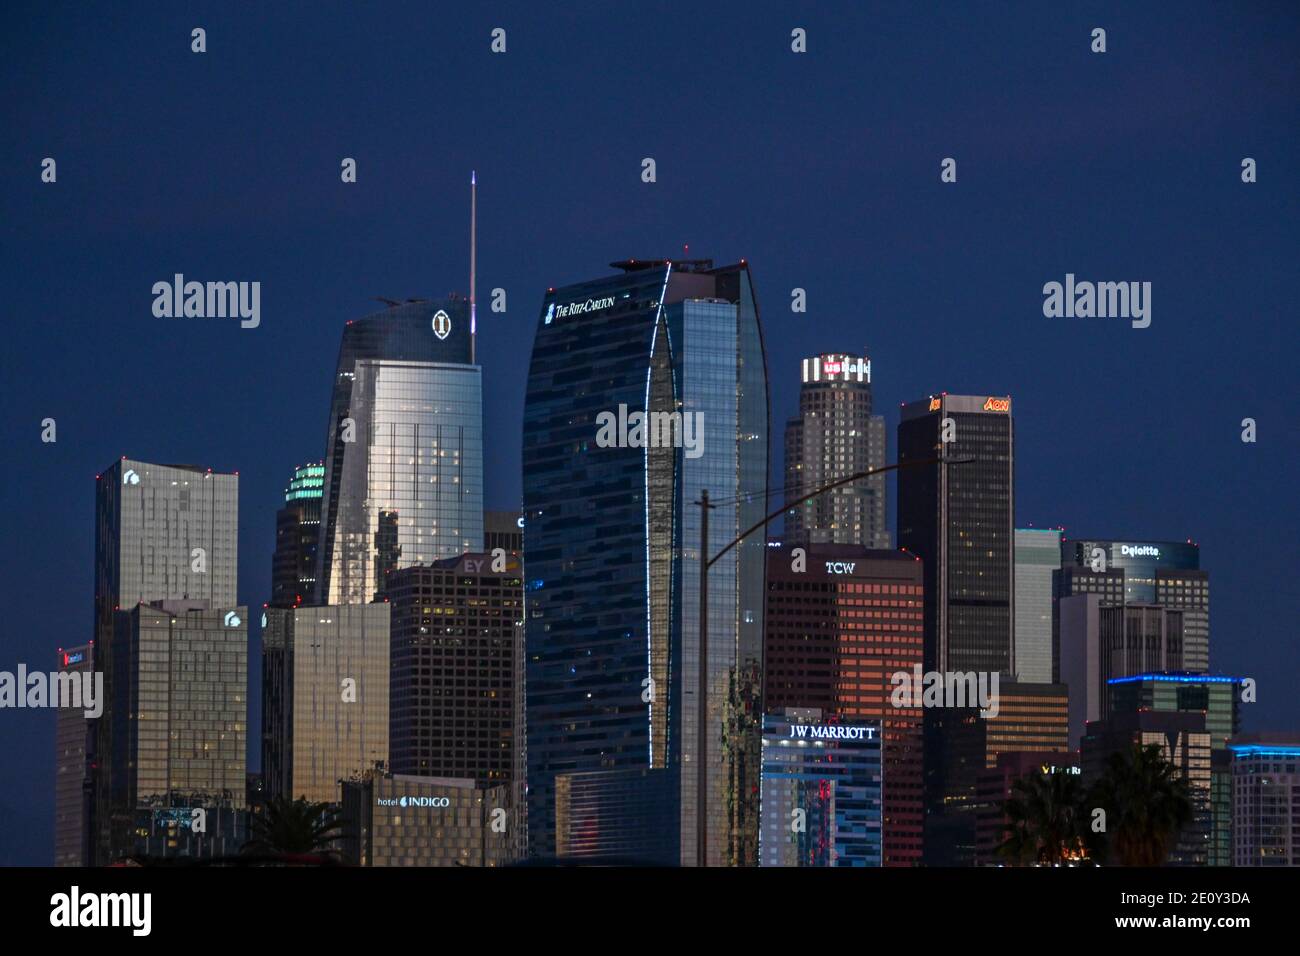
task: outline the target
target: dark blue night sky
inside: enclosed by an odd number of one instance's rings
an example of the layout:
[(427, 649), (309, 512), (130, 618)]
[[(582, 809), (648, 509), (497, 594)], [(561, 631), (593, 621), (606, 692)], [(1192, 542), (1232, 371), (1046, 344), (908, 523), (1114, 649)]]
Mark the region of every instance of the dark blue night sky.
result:
[[(4, 468), (0, 476), (0, 670), (51, 667), (56, 649), (91, 637), (94, 475), (121, 455), (240, 472), (240, 600), (255, 607), (268, 598), (275, 513), (294, 465), (322, 456), (330, 382), (342, 325), (392, 299), (467, 291), (469, 174), (479, 172), (479, 359), (484, 368), (488, 507), (518, 507), (522, 397), (533, 330), (545, 288), (603, 275), (615, 258), (690, 255), (751, 262), (769, 351), (776, 473), (782, 423), (795, 409), (800, 356), (866, 347), (893, 444), (898, 405), (937, 390), (1012, 395), (1017, 429), (1017, 525), (1064, 525), (1068, 535), (1198, 541), (1212, 580), (1212, 669), (1258, 679), (1260, 702), (1246, 708), (1246, 729), (1300, 729), (1295, 468), (1297, 283), (1300, 279), (1300, 8), (1293, 4), (915, 4), (621, 3), (331, 4), (80, 5), (16, 2), (0, 12), (0, 254)], [(53, 712), (0, 710), (0, 864), (43, 864), (53, 859)], [(150, 288), (178, 272), (199, 280), (261, 281), (261, 327), (243, 330), (236, 319), (155, 319)], [(1152, 326), (1138, 331), (1121, 319), (1044, 318), (1042, 286), (1066, 277), (1152, 282)], [(808, 30), (808, 54), (790, 52), (792, 28)], [(190, 30), (206, 28), (208, 53), (190, 53)], [(358, 160), (358, 183), (340, 183), (342, 158)], [(791, 314), (792, 288), (807, 289), (808, 314)], [(492, 288), (507, 289), (507, 313), (487, 310)], [(1092, 28), (1106, 28), (1108, 53), (1089, 52)], [(942, 158), (957, 159), (958, 183), (940, 183)], [(1257, 419), (1259, 443), (1242, 444), (1242, 418)], [(489, 52), (492, 28), (507, 30), (507, 53)], [(1257, 159), (1259, 182), (1241, 182), (1242, 158)], [(58, 443), (40, 442), (43, 418), (57, 419)], [(39, 181), (45, 156), (57, 159), (57, 184)], [(656, 159), (658, 182), (641, 182), (641, 158)], [(258, 763), (254, 713), (249, 768)]]

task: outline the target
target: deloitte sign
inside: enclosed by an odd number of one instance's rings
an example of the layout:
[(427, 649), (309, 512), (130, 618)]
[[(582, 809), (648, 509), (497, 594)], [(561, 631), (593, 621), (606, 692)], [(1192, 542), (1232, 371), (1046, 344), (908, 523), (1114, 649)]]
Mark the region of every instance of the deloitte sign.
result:
[(1125, 557), (1151, 557), (1158, 560), (1160, 557), (1160, 550), (1157, 546), (1141, 545), (1135, 545), (1121, 544), (1120, 549), (1121, 555)]

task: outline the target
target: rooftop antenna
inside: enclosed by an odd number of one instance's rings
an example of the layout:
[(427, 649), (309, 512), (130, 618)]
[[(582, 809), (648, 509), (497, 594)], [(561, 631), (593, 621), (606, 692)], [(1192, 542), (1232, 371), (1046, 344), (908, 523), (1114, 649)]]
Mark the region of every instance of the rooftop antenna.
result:
[(471, 364), (475, 364), (476, 360), (476, 171), (471, 171), (471, 226), (470, 275), (471, 348)]

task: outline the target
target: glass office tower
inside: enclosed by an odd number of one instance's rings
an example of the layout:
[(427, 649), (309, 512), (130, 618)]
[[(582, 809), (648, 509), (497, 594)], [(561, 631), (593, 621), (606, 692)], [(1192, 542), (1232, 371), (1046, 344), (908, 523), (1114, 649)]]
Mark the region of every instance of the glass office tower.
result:
[[(60, 706), (56, 711), (56, 762), (54, 812), (55, 823), (54, 866), (89, 866), (87, 837), (90, 809), (86, 788), (88, 755), (94, 751), (89, 736), (95, 723), (86, 717), (84, 706)], [(94, 642), (66, 649), (60, 647), (56, 655), (59, 673), (81, 673), (93, 680), (94, 664)]]
[(824, 718), (820, 710), (789, 708), (763, 717), (761, 866), (882, 866), (882, 786), (889, 785), (882, 772), (881, 729), (879, 722), (841, 722), (835, 718)]
[[(922, 559), (924, 571), (924, 647), (925, 671), (1014, 674), (1014, 427), (1009, 396), (966, 396), (941, 393), (903, 406), (898, 431), (899, 464), (908, 465), (898, 471), (898, 544)], [(950, 865), (952, 850), (960, 850), (958, 859), (970, 859), (964, 848), (974, 846), (973, 821), (946, 812), (948, 796), (946, 747), (952, 735), (944, 731), (941, 709), (927, 708), (924, 715), (925, 798), (927, 806), (924, 858), (929, 865)], [(941, 458), (965, 461), (957, 464), (919, 464)]]
[[(768, 453), (768, 402), (764, 350), (748, 268), (744, 263), (715, 269), (709, 260), (617, 262), (622, 274), (547, 292), (535, 340), (525, 406), (523, 461), (530, 846), (541, 857), (555, 854), (555, 777), (560, 774), (643, 769), (674, 774), (677, 832), (661, 834), (685, 864), (755, 863), (757, 856), (764, 540), (758, 532), (714, 564), (709, 576), (708, 636), (701, 688), (699, 565), (701, 492), (718, 504), (708, 513), (711, 555), (765, 516)], [(656, 423), (648, 431), (634, 422), (647, 411)], [(603, 413), (619, 425), (602, 430)]]
[[(140, 852), (201, 856), (221, 851), (208, 846), (200, 833), (178, 845), (144, 838), (153, 825), (189, 818), (197, 806), (216, 816), (224, 814), (228, 824), (246, 807), (247, 657), (247, 610), (243, 607), (212, 608), (206, 601), (163, 601), (144, 603), (116, 612), (105, 684), (109, 700), (102, 720), (107, 744), (98, 761), (109, 764), (109, 859)], [(223, 837), (230, 827), (225, 826), (206, 835), (228, 849)]]
[(324, 463), (320, 462), (297, 467), (285, 493), (285, 505), (276, 514), (276, 543), (272, 561), (271, 607), (286, 608), (299, 606), (311, 599), (315, 590), (316, 556), (320, 533), (321, 504), (323, 495)]
[(1062, 533), (1061, 529), (1017, 529), (1014, 533), (1015, 574), (1014, 657), (1018, 679), (1028, 682), (1049, 683), (1053, 678), (1053, 575), (1059, 566), (1060, 543)]
[(269, 609), (263, 615), (263, 770), (268, 798), (308, 799), (315, 802), (336, 803), (340, 801), (339, 781), (356, 777), (389, 759), (390, 639), (390, 603)]
[(112, 759), (110, 732), (115, 720), (132, 719), (133, 711), (124, 716), (113, 713), (125, 691), (114, 685), (114, 675), (120, 672), (114, 646), (117, 611), (161, 600), (204, 602), (209, 608), (236, 608), (238, 505), (238, 476), (192, 465), (161, 465), (123, 457), (97, 476), (95, 507), (95, 668), (105, 674), (106, 707), (95, 730), (96, 759), (91, 761), (93, 798), (90, 824), (96, 864), (108, 863), (112, 849), (110, 792), (123, 792), (124, 783), (111, 779), (122, 762)]
[[(904, 405), (898, 432), (899, 462), (904, 464), (938, 458), (974, 458), (966, 463), (943, 466), (933, 465), (904, 468), (898, 472), (898, 540), (901, 547), (921, 557), (925, 568), (926, 670), (1014, 673), (1013, 592), (1014, 441), (1010, 397), (962, 396), (944, 393)], [(943, 441), (945, 420), (952, 420), (951, 441)]]
[(456, 298), (432, 302), (412, 301), (349, 323), (344, 331), (331, 402), (314, 604), (367, 603), (382, 595), (385, 572), (478, 550), (483, 541), (483, 495), (481, 369), (472, 364), (468, 301)]
[(158, 465), (124, 457), (97, 476), (96, 497), (95, 606), (96, 638), (102, 653), (113, 629), (114, 610), (157, 600), (202, 600), (214, 607), (233, 607), (236, 602), (238, 491), (238, 475), (214, 473), (212, 469), (186, 465)]

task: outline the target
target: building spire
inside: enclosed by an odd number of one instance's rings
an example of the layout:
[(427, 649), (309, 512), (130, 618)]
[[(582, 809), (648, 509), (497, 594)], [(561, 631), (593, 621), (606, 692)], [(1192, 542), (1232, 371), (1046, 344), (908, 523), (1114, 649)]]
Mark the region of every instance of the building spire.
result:
[(470, 257), (470, 290), (469, 294), (471, 325), (471, 364), (476, 364), (476, 173), (471, 171), (471, 208)]

